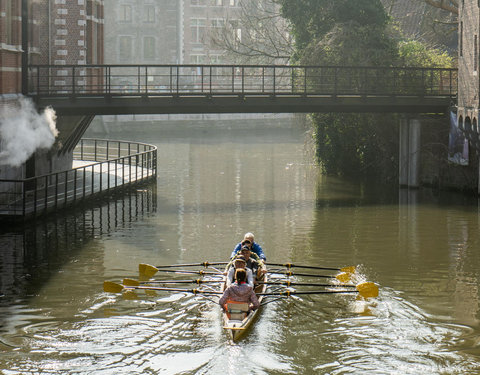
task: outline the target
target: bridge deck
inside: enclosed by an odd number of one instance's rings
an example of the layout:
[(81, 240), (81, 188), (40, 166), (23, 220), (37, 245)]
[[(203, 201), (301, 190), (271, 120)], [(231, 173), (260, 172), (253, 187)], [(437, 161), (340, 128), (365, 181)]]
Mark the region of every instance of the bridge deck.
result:
[(39, 107), (53, 106), (58, 114), (92, 115), (111, 114), (213, 113), (350, 112), (395, 112), (442, 113), (446, 111), (456, 96), (457, 84), (457, 71), (453, 69), (427, 68), (297, 66), (155, 65), (89, 65), (85, 66), (31, 66), (30, 71), (30, 92)]

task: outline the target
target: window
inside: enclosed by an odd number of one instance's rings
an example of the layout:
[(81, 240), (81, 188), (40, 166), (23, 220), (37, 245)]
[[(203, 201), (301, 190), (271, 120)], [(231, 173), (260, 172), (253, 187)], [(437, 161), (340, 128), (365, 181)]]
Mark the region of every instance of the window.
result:
[(131, 6), (129, 5), (120, 5), (119, 10), (119, 21), (122, 22), (131, 22), (132, 20), (132, 13)]
[(460, 34), (459, 49), (459, 53), (462, 58), (463, 54), (463, 22), (461, 22), (460, 25)]
[(192, 20), (191, 18), (191, 27), (192, 39), (192, 43), (200, 43), (204, 40), (205, 32), (206, 20), (204, 19), (197, 19), (193, 18)]
[(132, 37), (128, 36), (120, 36), (119, 39), (119, 58), (122, 60), (126, 60), (131, 58), (132, 56)]
[(153, 5), (146, 5), (144, 9), (144, 22), (149, 23), (154, 23), (155, 21), (155, 6)]
[(220, 64), (224, 61), (223, 60), (221, 55), (211, 55), (210, 58), (210, 63), (213, 64)]
[(204, 64), (206, 55), (190, 55), (190, 63), (193, 64), (197, 65)]
[(214, 5), (217, 6), (223, 6), (224, 4), (224, 0), (214, 0)]
[(240, 27), (240, 22), (237, 20), (233, 20), (229, 21), (230, 25), (230, 29), (232, 30), (234, 40), (238, 43), (239, 42), (241, 42), (242, 38), (242, 31)]
[[(5, 28), (6, 34), (5, 43), (9, 45), (13, 45), (14, 43), (14, 32), (13, 28), (14, 22), (12, 22), (13, 20), (13, 2), (8, 2), (6, 3), (5, 24)], [(1, 39), (0, 42), (4, 42)]]
[(225, 20), (220, 18), (218, 19), (213, 19), (211, 22), (211, 26), (214, 28), (224, 28), (225, 26)]
[(153, 37), (144, 37), (143, 41), (144, 59), (152, 60), (155, 59), (155, 38)]
[(206, 4), (206, 0), (191, 0), (191, 5), (194, 6), (205, 6)]
[(475, 73), (478, 69), (478, 57), (479, 59), (478, 52), (478, 46), (477, 35), (474, 35), (474, 60), (473, 69)]
[(239, 6), (239, 0), (230, 0), (230, 6), (235, 7)]

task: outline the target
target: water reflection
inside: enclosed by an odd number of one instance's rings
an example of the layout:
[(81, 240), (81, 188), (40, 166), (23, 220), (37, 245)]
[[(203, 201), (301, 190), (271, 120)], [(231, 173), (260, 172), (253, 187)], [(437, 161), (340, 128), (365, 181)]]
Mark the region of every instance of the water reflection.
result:
[[(401, 191), (388, 184), (361, 184), (322, 176), (305, 155), (303, 130), (280, 126), (273, 131), (236, 130), (216, 128), (176, 129), (174, 133), (150, 130), (150, 140), (158, 146), (159, 176), (156, 192), (137, 192), (152, 203), (146, 205), (119, 200), (102, 212), (98, 208), (61, 219), (55, 224), (39, 223), (37, 228), (23, 229), (3, 237), (5, 280), (2, 285), (3, 292), (0, 369), (22, 374), (39, 372), (121, 374), (143, 373), (160, 374), (385, 374), (450, 373), (475, 374), (480, 362), (478, 273), (480, 232), (477, 200), (453, 194), (432, 194), (429, 190)], [(142, 262), (163, 264), (223, 260), (244, 232), (254, 230), (270, 261), (335, 266), (358, 265), (363, 279), (380, 283), (380, 297), (371, 301), (357, 300), (355, 295), (324, 295), (285, 299), (264, 306), (253, 329), (239, 344), (232, 344), (223, 332), (219, 307), (198, 297), (182, 293), (149, 295), (139, 292), (134, 300), (101, 292), (101, 282), (137, 276), (137, 265)], [(319, 281), (305, 276), (299, 282)]]
[[(37, 324), (42, 325), (41, 309), (28, 309), (28, 299), (35, 297), (54, 274), (65, 273), (69, 263), (77, 263), (76, 254), (96, 238), (107, 236), (119, 228), (125, 228), (135, 222), (151, 215), (156, 210), (156, 182), (139, 188), (123, 191), (121, 195), (117, 194), (91, 201), (88, 206), (78, 206), (55, 217), (50, 216), (47, 220), (30, 221), (23, 224), (4, 226), (0, 238), (0, 310), (0, 333), (13, 332), (17, 326), (21, 326), (32, 319), (41, 321)], [(88, 266), (92, 272), (103, 273), (103, 258), (94, 256), (90, 258)], [(73, 281), (68, 280), (66, 284), (56, 285), (59, 290)], [(82, 277), (74, 282), (83, 282)], [(55, 301), (50, 297), (49, 305)], [(29, 327), (36, 327), (37, 322)], [(72, 275), (64, 275), (67, 279)]]

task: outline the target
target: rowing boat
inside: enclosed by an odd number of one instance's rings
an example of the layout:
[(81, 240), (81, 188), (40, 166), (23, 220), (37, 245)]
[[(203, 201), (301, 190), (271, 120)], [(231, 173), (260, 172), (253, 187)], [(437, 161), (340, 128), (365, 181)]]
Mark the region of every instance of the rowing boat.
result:
[[(256, 310), (249, 311), (248, 303), (235, 302), (231, 301), (227, 301), (226, 306), (228, 307), (223, 312), (223, 327), (228, 333), (230, 337), (233, 341), (239, 340), (247, 331), (253, 323), (261, 308), (262, 303), (267, 286), (267, 273), (263, 274), (261, 270), (265, 269), (263, 262), (257, 273), (257, 278), (256, 282), (263, 282), (260, 284), (256, 284), (254, 289), (260, 305)], [(224, 280), (221, 286), (222, 293), (226, 288), (226, 284), (229, 265), (227, 265)]]

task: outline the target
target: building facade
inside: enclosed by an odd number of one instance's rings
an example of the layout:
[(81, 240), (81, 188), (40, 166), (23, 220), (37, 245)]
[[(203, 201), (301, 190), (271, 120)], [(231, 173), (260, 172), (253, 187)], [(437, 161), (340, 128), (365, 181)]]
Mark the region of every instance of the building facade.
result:
[(110, 64), (173, 64), (178, 63), (178, 37), (179, 31), (178, 20), (181, 1), (159, 0), (105, 0), (105, 63)]
[(9, 1), (1, 1), (0, 4), (0, 105), (5, 105), (15, 99), (22, 90), (21, 85), (22, 42), (21, 33), (21, 15), (22, 11), (21, 4), (21, 0), (13, 0)]
[(106, 63), (111, 64), (219, 64), (229, 62), (224, 49), (215, 42), (215, 38), (227, 27), (235, 33), (237, 37), (241, 39), (241, 26), (239, 20), (241, 5), (239, 0), (105, 0), (105, 39)]
[(480, 151), (478, 122), (479, 110), (479, 96), (480, 92), (479, 75), (479, 65), (480, 3), (476, 0), (463, 0), (459, 2), (459, 27), (458, 62), (458, 108), (457, 115), (459, 127), (464, 130), (471, 143), (478, 150)]
[[(0, 2), (0, 115), (8, 109), (19, 108), (22, 93), (28, 90), (28, 85), (35, 84), (34, 80), (25, 79), (27, 70), (23, 65), (47, 64), (56, 66), (48, 70), (48, 77), (41, 76), (40, 79), (48, 80), (50, 87), (61, 87), (72, 82), (68, 72), (63, 66), (70, 65), (102, 64), (104, 60), (103, 31), (104, 19), (103, 0), (9, 0)], [(74, 146), (81, 133), (78, 129), (78, 123), (86, 124), (83, 118), (57, 118), (57, 128), (60, 134), (54, 147), (55, 151), (36, 152), (21, 166), (0, 165), (0, 178), (23, 178), (65, 169), (71, 166), (71, 156), (67, 155)], [(102, 79), (101, 75), (90, 75), (79, 69), (75, 84), (79, 86), (91, 84)], [(0, 154), (5, 145), (5, 140), (0, 138)], [(24, 50), (28, 50), (28, 55), (24, 55)], [(64, 145), (70, 145), (66, 151)], [(28, 17), (24, 18), (25, 10)]]

